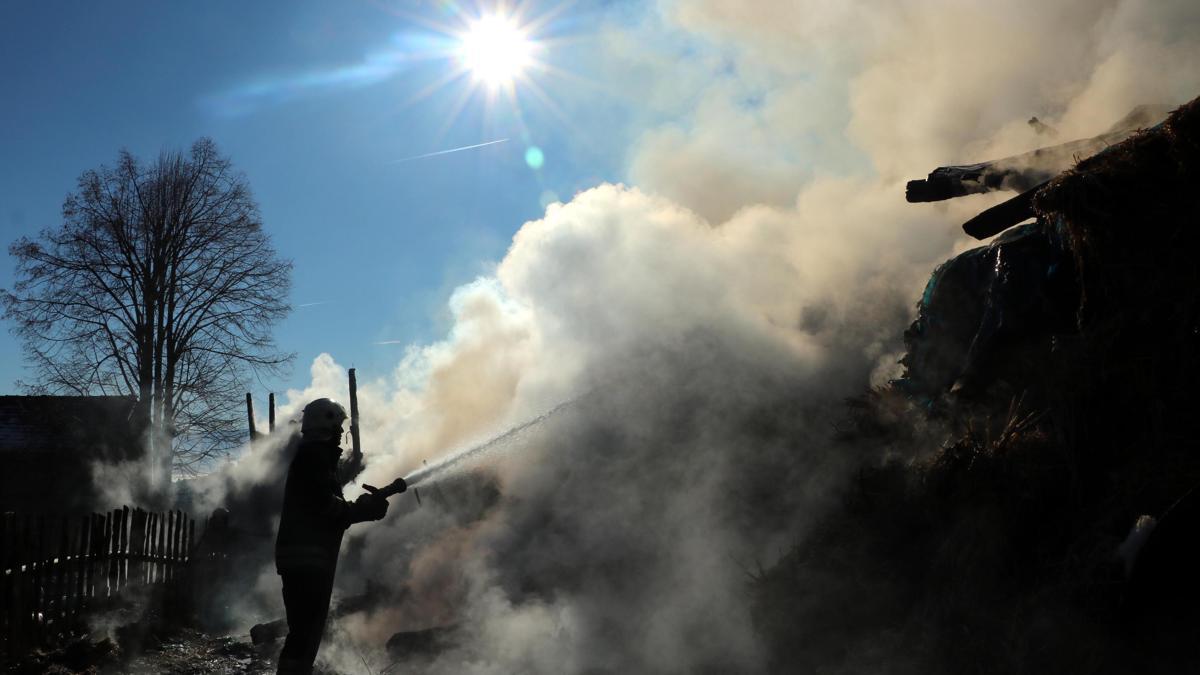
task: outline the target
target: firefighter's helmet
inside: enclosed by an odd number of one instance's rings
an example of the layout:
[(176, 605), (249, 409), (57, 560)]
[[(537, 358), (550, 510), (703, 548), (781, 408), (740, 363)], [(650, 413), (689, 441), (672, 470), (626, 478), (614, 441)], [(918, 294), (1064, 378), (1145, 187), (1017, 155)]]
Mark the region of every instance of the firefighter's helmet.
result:
[(345, 408), (337, 402), (328, 398), (322, 398), (311, 401), (303, 410), (301, 432), (306, 435), (314, 435), (339, 436), (342, 432), (342, 425), (347, 416)]

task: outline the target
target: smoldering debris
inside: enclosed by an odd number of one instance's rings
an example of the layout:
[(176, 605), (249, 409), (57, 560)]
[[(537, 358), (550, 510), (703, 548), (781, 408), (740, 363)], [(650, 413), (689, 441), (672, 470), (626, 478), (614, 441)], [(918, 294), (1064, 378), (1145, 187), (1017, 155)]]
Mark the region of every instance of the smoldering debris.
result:
[[(971, 194), (1000, 190), (1026, 192), (1047, 182), (1073, 165), (1078, 159), (1093, 155), (1130, 137), (1140, 130), (1161, 123), (1174, 106), (1159, 104), (1146, 104), (1137, 106), (1100, 135), (1034, 150), (1023, 154), (969, 165), (937, 167), (926, 178), (909, 181), (906, 186), (905, 196), (908, 202), (939, 201)], [(995, 235), (994, 231), (981, 235), (971, 234), (979, 240)], [(1029, 123), (1040, 125), (1039, 129), (1046, 126), (1035, 117)]]
[(456, 641), (456, 627), (436, 627), (416, 631), (400, 632), (393, 634), (386, 643), (386, 652), (397, 659), (406, 660), (416, 657), (430, 657), (453, 648)]
[[(812, 537), (757, 579), (758, 619), (773, 645), (776, 667), (858, 672), (888, 668), (893, 672), (1013, 672), (1170, 673), (1195, 671), (1196, 544), (1189, 534), (1198, 520), (1195, 405), (1198, 368), (1192, 331), (1199, 306), (1191, 263), (1165, 253), (1180, 244), (1191, 251), (1200, 204), (1190, 185), (1198, 163), (1199, 98), (1173, 112), (1166, 122), (1077, 164), (1038, 193), (1039, 219), (1064, 229), (1064, 244), (1081, 271), (1072, 324), (1056, 327), (1052, 349), (1026, 352), (1026, 366), (995, 370), (983, 378), (984, 396), (966, 401), (948, 386), (921, 396), (941, 403), (944, 417), (957, 426), (956, 440), (919, 462), (889, 461), (859, 472), (843, 508), (828, 512)], [(861, 427), (869, 438), (906, 437), (906, 426), (881, 417)], [(1154, 265), (1113, 264), (1111, 257), (1155, 260)], [(1016, 400), (997, 394), (1014, 391), (1032, 393)], [(884, 410), (878, 399), (864, 410)], [(848, 566), (856, 571), (850, 580), (841, 573)], [(880, 396), (909, 396), (895, 389)], [(1153, 224), (1130, 229), (1130, 221)]]
[(286, 619), (278, 619), (267, 623), (257, 624), (253, 625), (249, 632), (252, 644), (257, 645), (272, 643), (283, 638), (287, 635), (287, 626)]

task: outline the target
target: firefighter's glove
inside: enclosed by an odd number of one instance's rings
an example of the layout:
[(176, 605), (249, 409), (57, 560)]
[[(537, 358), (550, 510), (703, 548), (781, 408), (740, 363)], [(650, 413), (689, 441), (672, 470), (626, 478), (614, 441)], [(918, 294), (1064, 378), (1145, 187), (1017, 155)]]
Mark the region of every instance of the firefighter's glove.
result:
[(350, 520), (352, 523), (368, 521), (376, 521), (382, 519), (386, 515), (388, 508), (388, 502), (386, 498), (378, 497), (371, 494), (363, 494), (357, 498), (350, 508)]

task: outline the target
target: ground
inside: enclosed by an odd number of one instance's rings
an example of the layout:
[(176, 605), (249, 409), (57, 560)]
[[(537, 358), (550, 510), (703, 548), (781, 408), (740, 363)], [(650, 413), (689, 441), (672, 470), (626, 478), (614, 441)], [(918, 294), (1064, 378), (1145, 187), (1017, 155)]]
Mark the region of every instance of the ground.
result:
[(253, 646), (247, 637), (231, 636), (214, 637), (194, 630), (183, 630), (166, 640), (157, 648), (147, 651), (121, 666), (123, 672), (139, 675), (163, 674), (186, 675), (209, 673), (215, 674), (268, 673), (276, 672), (274, 657), (282, 643), (260, 647)]
[(20, 662), (11, 665), (7, 672), (15, 674), (52, 673), (56, 674), (79, 673), (149, 675), (195, 675), (208, 674), (227, 675), (249, 673), (275, 673), (275, 657), (282, 645), (281, 641), (259, 647), (251, 644), (248, 636), (215, 636), (191, 629), (179, 629), (159, 640), (152, 638), (146, 639), (140, 652), (132, 656), (126, 654), (111, 640), (76, 640), (56, 650), (34, 652)]

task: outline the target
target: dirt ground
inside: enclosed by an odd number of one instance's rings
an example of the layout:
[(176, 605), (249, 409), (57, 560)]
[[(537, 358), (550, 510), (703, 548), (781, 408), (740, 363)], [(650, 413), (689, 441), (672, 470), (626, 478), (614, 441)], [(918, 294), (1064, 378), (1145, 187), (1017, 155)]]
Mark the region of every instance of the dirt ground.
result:
[(209, 673), (223, 675), (250, 673), (275, 673), (275, 659), (282, 646), (282, 641), (260, 646), (252, 645), (248, 636), (213, 636), (191, 629), (179, 629), (160, 639), (149, 639), (137, 653), (125, 653), (111, 640), (76, 640), (58, 649), (36, 651), (17, 662), (8, 664), (4, 671), (14, 675), (45, 673), (57, 675), (80, 673), (103, 675), (122, 673), (138, 675), (197, 675)]
[(253, 646), (248, 638), (240, 638), (229, 636), (216, 637), (192, 630), (183, 630), (164, 641), (154, 649), (149, 649), (120, 666), (120, 672), (141, 675), (161, 674), (184, 675), (207, 673), (226, 675), (249, 673), (274, 673), (276, 665), (275, 658), (283, 642), (260, 646)]

